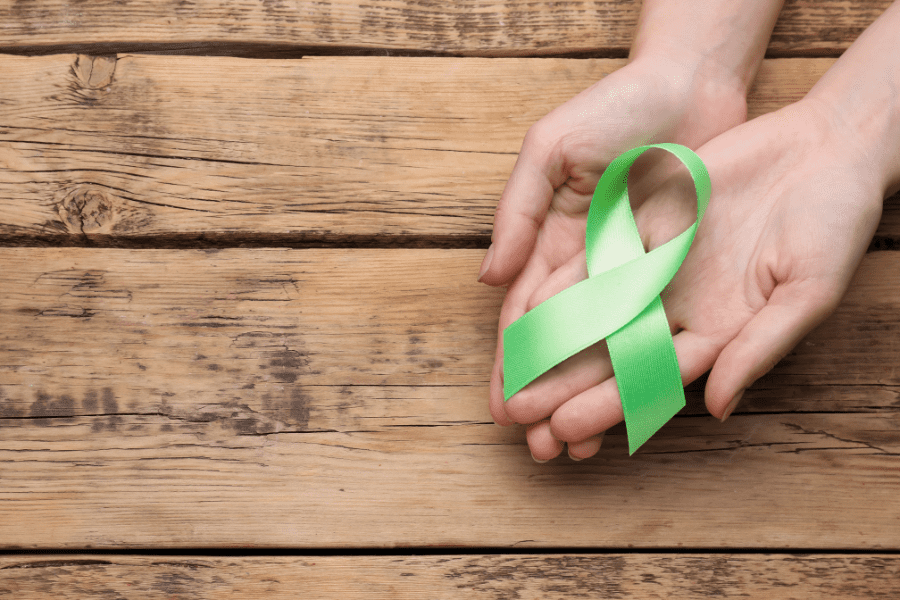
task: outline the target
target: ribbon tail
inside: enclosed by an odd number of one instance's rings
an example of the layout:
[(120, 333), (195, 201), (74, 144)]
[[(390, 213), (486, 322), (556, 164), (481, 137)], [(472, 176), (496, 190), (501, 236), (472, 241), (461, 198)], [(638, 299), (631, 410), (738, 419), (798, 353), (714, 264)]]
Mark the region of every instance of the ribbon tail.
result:
[(661, 299), (657, 297), (635, 318), (622, 328), (606, 338), (620, 395), (626, 424), (630, 456), (685, 406), (685, 396), (673, 341)]

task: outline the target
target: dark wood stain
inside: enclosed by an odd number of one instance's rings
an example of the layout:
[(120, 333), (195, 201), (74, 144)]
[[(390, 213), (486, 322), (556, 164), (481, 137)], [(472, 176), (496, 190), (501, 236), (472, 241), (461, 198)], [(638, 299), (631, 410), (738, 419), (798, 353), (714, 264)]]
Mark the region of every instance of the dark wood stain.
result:
[(289, 419), (291, 424), (303, 430), (308, 429), (310, 414), (310, 398), (299, 388), (295, 387), (290, 391), (289, 412)]
[(18, 418), (24, 416), (24, 411), (11, 403), (13, 402), (5, 397), (2, 389), (0, 389), (0, 426), (2, 426), (2, 418)]
[(305, 367), (309, 364), (309, 359), (307, 355), (298, 351), (286, 349), (278, 353), (270, 360), (269, 364), (273, 367), (290, 368), (295, 369)]
[(455, 582), (458, 588), (482, 593), (491, 590), (502, 592), (506, 597), (519, 598), (533, 583), (542, 581), (542, 597), (591, 598), (623, 599), (632, 597), (623, 585), (621, 574), (627, 565), (627, 560), (623, 557), (568, 556), (556, 557), (520, 557), (510, 556), (495, 561), (467, 560), (447, 570), (445, 577)]
[(90, 414), (96, 412), (98, 405), (98, 393), (94, 390), (89, 390), (85, 392), (84, 397), (82, 401), (82, 406), (85, 412)]
[(280, 371), (271, 373), (274, 381), (282, 383), (295, 383), (298, 377), (297, 373), (290, 371)]
[(103, 389), (102, 394), (103, 412), (109, 414), (113, 414), (118, 413), (119, 410), (118, 403), (112, 388), (107, 387)]
[(54, 417), (63, 418), (64, 421), (72, 421), (75, 414), (75, 401), (70, 395), (64, 394), (55, 399), (49, 394), (42, 391), (37, 391), (35, 400), (30, 407), (30, 416), (35, 417), (33, 421), (35, 425), (46, 426), (51, 423), (43, 417)]

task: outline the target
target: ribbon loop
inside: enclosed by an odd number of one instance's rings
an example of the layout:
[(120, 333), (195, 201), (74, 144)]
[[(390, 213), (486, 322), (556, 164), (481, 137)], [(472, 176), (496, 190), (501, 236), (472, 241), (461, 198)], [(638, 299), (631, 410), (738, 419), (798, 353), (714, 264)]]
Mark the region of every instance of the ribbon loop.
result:
[[(586, 260), (589, 277), (540, 304), (507, 327), (503, 332), (504, 360), (504, 399), (508, 399), (536, 378), (566, 359), (606, 338), (625, 418), (631, 455), (685, 405), (684, 391), (672, 338), (659, 294), (674, 276), (686, 256), (709, 202), (711, 185), (705, 165), (693, 151), (678, 144), (655, 144), (636, 148), (617, 157), (604, 172), (595, 190), (588, 215), (586, 233)], [(697, 194), (697, 219), (689, 228), (665, 244), (645, 253), (631, 210), (627, 187), (628, 171), (637, 158), (651, 148), (660, 148), (673, 154), (689, 169)]]

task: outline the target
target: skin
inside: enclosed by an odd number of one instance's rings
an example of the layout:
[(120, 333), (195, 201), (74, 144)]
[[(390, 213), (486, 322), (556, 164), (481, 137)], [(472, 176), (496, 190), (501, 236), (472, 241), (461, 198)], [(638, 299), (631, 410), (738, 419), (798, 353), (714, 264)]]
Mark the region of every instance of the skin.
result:
[[(719, 48), (715, 59), (744, 57), (723, 69), (721, 63), (688, 69), (663, 59), (644, 32), (659, 31), (646, 4), (631, 63), (549, 114), (530, 130), (495, 217), (493, 244), (482, 268), (481, 280), (492, 285), (510, 284), (499, 321), (500, 331), (530, 308), (586, 277), (584, 262), (584, 227), (591, 193), (607, 161), (631, 147), (653, 141), (673, 141), (694, 147), (709, 169), (714, 188), (711, 202), (689, 254), (663, 298), (685, 385), (712, 368), (706, 388), (706, 405), (713, 416), (727, 418), (748, 386), (767, 372), (838, 305), (878, 225), (885, 196), (900, 188), (900, 56), (894, 45), (900, 26), (900, 4), (895, 2), (857, 41), (802, 101), (743, 125), (742, 94), (762, 55), (758, 34), (731, 55)], [(498, 425), (529, 424), (526, 437), (535, 460), (547, 460), (561, 453), (566, 442), (570, 457), (578, 461), (598, 452), (604, 430), (622, 420), (621, 404), (607, 353), (602, 342), (562, 363), (504, 403), (502, 396), (502, 348), (499, 343), (491, 383), (490, 411)], [(686, 174), (658, 155), (634, 166), (630, 188), (637, 225), (648, 250), (663, 244), (695, 220), (694, 191)], [(725, 36), (722, 43), (739, 45), (740, 35)], [(662, 0), (649, 4), (651, 14), (667, 4)], [(763, 49), (771, 27), (768, 20), (760, 42)], [(677, 27), (676, 16), (663, 12), (670, 26)], [(727, 13), (740, 3), (718, 7)], [(683, 84), (667, 88), (658, 81)]]

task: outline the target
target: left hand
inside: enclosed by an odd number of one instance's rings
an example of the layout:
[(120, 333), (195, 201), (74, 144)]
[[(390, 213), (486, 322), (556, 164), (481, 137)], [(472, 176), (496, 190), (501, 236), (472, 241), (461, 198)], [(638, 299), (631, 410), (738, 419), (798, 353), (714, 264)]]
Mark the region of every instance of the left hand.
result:
[[(583, 251), (586, 219), (594, 187), (609, 161), (634, 146), (652, 142), (676, 142), (695, 148), (745, 119), (746, 102), (741, 81), (718, 70), (692, 65), (690, 55), (661, 57), (653, 54), (635, 59), (548, 114), (530, 129), (495, 215), (492, 247), (485, 257), (480, 280), (490, 285), (503, 285), (512, 281), (501, 309), (500, 331), (525, 312), (527, 301), (550, 274)], [(495, 367), (491, 379), (490, 407), (493, 418), (499, 425), (510, 425), (515, 421), (525, 422), (520, 415), (506, 413), (501, 387), (502, 347), (498, 341)], [(656, 181), (666, 180), (656, 168), (645, 179), (650, 190)]]

